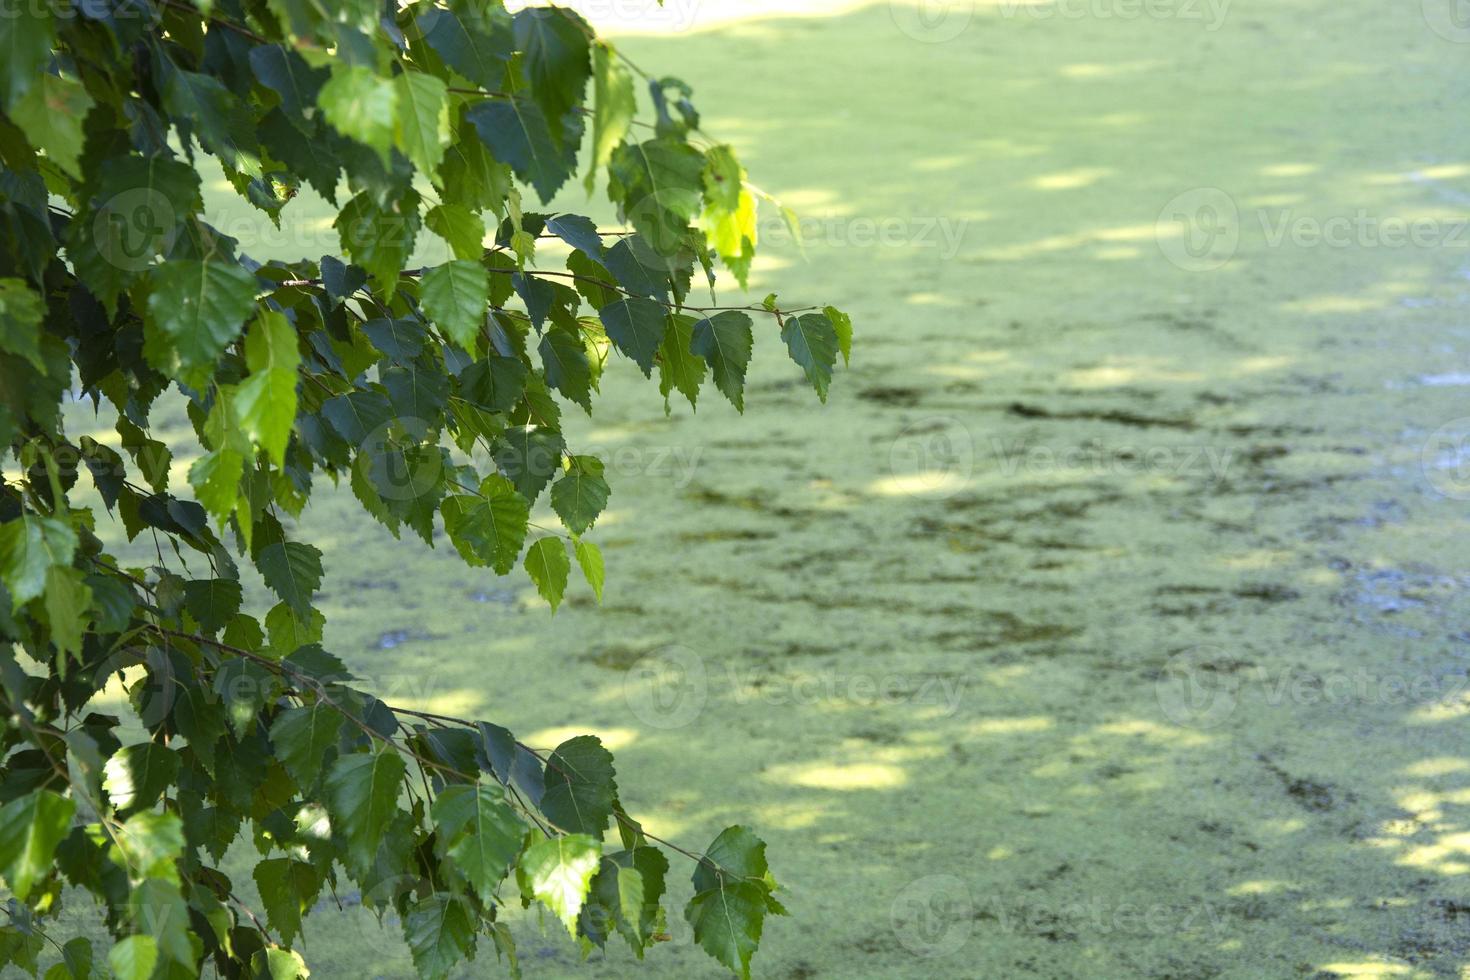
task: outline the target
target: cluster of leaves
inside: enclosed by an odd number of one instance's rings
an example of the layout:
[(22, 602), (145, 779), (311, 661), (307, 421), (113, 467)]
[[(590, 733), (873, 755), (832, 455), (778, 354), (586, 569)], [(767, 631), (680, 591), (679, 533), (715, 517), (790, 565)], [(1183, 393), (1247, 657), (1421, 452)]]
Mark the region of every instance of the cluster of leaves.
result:
[[(468, 564), (508, 574), (519, 562), (554, 609), (566, 589), (573, 558), (600, 598), (604, 561), (588, 534), (610, 498), (602, 462), (568, 449), (559, 424), (564, 408), (590, 411), (612, 353), (629, 358), (663, 395), (696, 402), (707, 381), (740, 410), (757, 320), (770, 323), (823, 400), (851, 325), (837, 309), (714, 305), (716, 266), (744, 283), (755, 248), (757, 197), (732, 149), (705, 140), (684, 82), (645, 75), (564, 8), (504, 9), (498, 0), (392, 3), (369, 0), (29, 0), (0, 15), (0, 459), (9, 464), (0, 485), (0, 874), (12, 894), (0, 932), (0, 961), (34, 971), (48, 942), (62, 954), (47, 978), (82, 980), (104, 963), (121, 980), (198, 976), (211, 963), (222, 977), (296, 978), (308, 970), (292, 946), (318, 896), (351, 882), (375, 911), (395, 911), (421, 975), (442, 978), (486, 937), (514, 969), (514, 944), (499, 912), (504, 902), (541, 903), (589, 949), (619, 934), (639, 955), (663, 935), (667, 850), (692, 859), (695, 896), (684, 911), (698, 943), (726, 967), (747, 975), (766, 915), (782, 913), (760, 839), (734, 826), (697, 854), (648, 835), (620, 804), (611, 755), (591, 736), (537, 752), (497, 725), (391, 707), (357, 686), (342, 662), (322, 648), (322, 555), (295, 526), (319, 477), (344, 481), (374, 520), (432, 543), (439, 526)], [(259, 264), (205, 219), (200, 162), (214, 159), (235, 191), (274, 223), (303, 185), (337, 206), (342, 256)], [(624, 227), (604, 232), (580, 215), (523, 210), (523, 187), (545, 205), (573, 177), (581, 155), (589, 193), (602, 181)], [(46, 934), (71, 887), (93, 895), (116, 942), (106, 953)], [(97, 535), (98, 512), (71, 499), (84, 475), (128, 537), (155, 543), (156, 565), (124, 568)], [(255, 847), (256, 911), (217, 865), (237, 838)], [(116, 429), (116, 442), (66, 434), (62, 401), (80, 396)], [(185, 403), (194, 438), (170, 447), (149, 421), (167, 391)], [(252, 566), (278, 601), (260, 616), (245, 608), (240, 565)], [(430, 268), (406, 268), (424, 236), (441, 239), (454, 259)], [(531, 508), (547, 490), (565, 532), (531, 526)], [(127, 690), (126, 718), (93, 703), (110, 682)], [(190, 457), (186, 488), (170, 484), (176, 449)], [(645, 81), (654, 121), (636, 121), (638, 79)], [(697, 275), (709, 286), (711, 306), (691, 305)], [(536, 266), (538, 250), (567, 255), (559, 269)]]

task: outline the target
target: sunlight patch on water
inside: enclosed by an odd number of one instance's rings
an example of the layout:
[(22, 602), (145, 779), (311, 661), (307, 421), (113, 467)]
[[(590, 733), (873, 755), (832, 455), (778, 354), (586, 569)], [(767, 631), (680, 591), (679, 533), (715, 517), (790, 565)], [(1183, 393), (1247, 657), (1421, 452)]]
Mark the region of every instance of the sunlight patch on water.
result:
[(1277, 879), (1256, 879), (1244, 882), (1227, 889), (1226, 894), (1234, 896), (1271, 894), (1291, 890), (1294, 886), (1289, 882)]
[(896, 788), (907, 784), (908, 778), (904, 769), (896, 765), (872, 763), (836, 764), (813, 763), (804, 765), (789, 765), (775, 767), (765, 774), (765, 778), (792, 786), (848, 792), (853, 791)]
[(638, 741), (639, 733), (634, 729), (619, 727), (602, 727), (585, 725), (548, 727), (534, 731), (523, 737), (524, 743), (538, 749), (554, 747), (569, 739), (579, 735), (592, 734), (600, 738), (603, 744), (609, 751), (618, 752)]
[(867, 488), (867, 493), (889, 497), (947, 497), (970, 485), (971, 481), (955, 473), (937, 472), (890, 476), (870, 483)]
[(1408, 967), (1396, 964), (1370, 961), (1336, 962), (1324, 965), (1323, 970), (1335, 976), (1365, 980), (1369, 978), (1403, 976), (1412, 972)]
[(1090, 186), (1115, 172), (1110, 168), (1086, 167), (1071, 170), (1036, 176), (1027, 182), (1027, 186), (1039, 190), (1051, 191), (1076, 189)]
[(1431, 778), (1458, 772), (1463, 772), (1470, 768), (1470, 762), (1462, 758), (1446, 756), (1426, 759), (1405, 768), (1405, 772), (1410, 775), (1426, 778)]
[(1047, 716), (1038, 715), (1008, 718), (995, 718), (977, 722), (969, 725), (969, 734), (975, 736), (1023, 734), (1048, 730), (1055, 727), (1055, 721)]

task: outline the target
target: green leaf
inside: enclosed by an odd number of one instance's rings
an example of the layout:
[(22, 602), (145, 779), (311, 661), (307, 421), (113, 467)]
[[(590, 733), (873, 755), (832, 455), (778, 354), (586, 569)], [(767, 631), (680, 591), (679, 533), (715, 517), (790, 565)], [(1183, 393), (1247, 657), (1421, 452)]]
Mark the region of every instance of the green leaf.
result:
[(98, 180), (93, 208), (70, 228), (68, 246), (79, 276), (109, 309), (114, 309), (117, 290), (151, 265), (156, 255), (166, 254), (178, 240), (181, 221), (202, 207), (200, 176), (188, 163), (159, 154), (143, 156), (132, 154), (109, 159)]
[(252, 874), (270, 923), (279, 934), (282, 941), (289, 945), (301, 932), (303, 915), (315, 901), (322, 885), (322, 879), (317, 869), (307, 863), (289, 858), (275, 858), (261, 861), (255, 867)]
[(577, 535), (585, 533), (595, 522), (606, 506), (611, 491), (603, 476), (603, 466), (592, 457), (573, 457), (571, 468), (553, 485), (550, 498), (553, 509), (567, 528)]
[(743, 413), (743, 390), (753, 345), (752, 320), (747, 314), (737, 311), (722, 311), (712, 317), (698, 321), (693, 327), (690, 350), (708, 363), (716, 386), (739, 411)]
[(442, 980), (467, 960), (473, 960), (475, 953), (475, 919), (464, 900), (452, 895), (437, 893), (413, 905), (404, 920), (404, 932), (416, 969), (423, 980)]
[(565, 449), (565, 441), (559, 432), (539, 426), (520, 426), (507, 429), (495, 443), (494, 460), (498, 468), (522, 496), (533, 503), (560, 467)]
[(251, 115), (219, 79), (205, 74), (179, 70), (169, 61), (162, 61), (164, 67), (162, 90), (164, 108), (181, 130), (193, 134), (208, 152), (217, 156), (226, 168), (253, 177), (261, 174), (254, 144), (256, 136)]
[(326, 782), (328, 809), (334, 828), (344, 841), (348, 857), (355, 868), (365, 870), (371, 866), (383, 834), (392, 818), (398, 813), (398, 799), (405, 770), (403, 758), (394, 750), (387, 750), (341, 756), (331, 767)]
[(623, 213), (650, 245), (661, 254), (672, 254), (684, 242), (689, 223), (700, 211), (703, 188), (702, 176), (705, 160), (702, 154), (687, 144), (670, 138), (662, 137), (637, 144), (622, 144), (614, 151), (609, 166), (614, 188)]
[(581, 337), (563, 329), (554, 327), (545, 332), (538, 347), (547, 383), (569, 399), (580, 405), (591, 414), (592, 369)]
[(578, 538), (575, 543), (576, 558), (585, 578), (592, 589), (598, 602), (602, 602), (605, 577), (605, 568), (601, 551), (596, 544)]
[(153, 805), (177, 777), (180, 762), (178, 753), (164, 745), (152, 742), (146, 742), (123, 747), (106, 761), (103, 785), (113, 806), (119, 810), (144, 809)]
[(296, 951), (275, 946), (270, 946), (255, 953), (251, 960), (255, 978), (259, 980), (302, 980), (309, 976), (309, 971), (302, 956)]
[(115, 980), (150, 980), (159, 959), (158, 943), (154, 937), (147, 935), (131, 935), (117, 942), (109, 952), (107, 960)]
[(486, 230), (483, 218), (460, 204), (439, 204), (425, 214), (425, 223), (430, 230), (448, 243), (455, 257), (464, 260), (479, 261), (483, 254)]
[(659, 351), (660, 389), (666, 400), (675, 388), (684, 395), (692, 407), (696, 406), (698, 393), (706, 374), (706, 362), (692, 351), (695, 318), (681, 314), (669, 314), (668, 327)]
[(79, 570), (69, 566), (53, 565), (47, 569), (44, 604), (52, 641), (62, 654), (81, 655), (83, 636), (91, 622), (92, 589), (85, 583), (85, 575)]
[(347, 441), (356, 447), (362, 447), (368, 439), (388, 424), (393, 417), (392, 406), (383, 391), (358, 389), (347, 394), (329, 399), (322, 404), (322, 414), (337, 432)]
[(130, 816), (117, 831), (117, 842), (125, 857), (130, 874), (133, 878), (156, 877), (176, 881), (179, 875), (174, 863), (184, 852), (186, 839), (183, 822), (177, 814), (142, 811)]
[(31, 145), (41, 150), (65, 172), (79, 180), (82, 176), (79, 160), (83, 144), (83, 122), (95, 102), (80, 82), (50, 74), (42, 74), (39, 80), (10, 110), (11, 119), (22, 129)]
[(540, 841), (526, 850), (519, 863), (517, 872), (523, 893), (542, 902), (560, 919), (575, 939), (577, 929), (577, 917), (587, 896), (592, 878), (598, 869), (601, 851), (601, 841), (583, 834), (571, 834)]
[(138, 929), (156, 939), (159, 957), (197, 976), (197, 958), (187, 904), (181, 895), (179, 884), (174, 880), (154, 877), (145, 880), (133, 889), (129, 897), (129, 914)]
[(443, 158), (450, 135), (445, 82), (424, 72), (409, 70), (393, 78), (397, 91), (397, 111), (394, 134), (396, 144), (424, 176), (438, 183), (436, 172)]
[(53, 966), (46, 974), (46, 980), (89, 980), (93, 964), (93, 954), (91, 941), (84, 937), (75, 937), (65, 943), (62, 949), (62, 960)]
[(666, 308), (653, 300), (640, 297), (624, 297), (600, 309), (599, 316), (608, 336), (621, 352), (633, 359), (647, 377), (651, 377), (654, 358), (663, 341), (667, 327)]
[(644, 900), (644, 888), (642, 875), (635, 867), (618, 866), (616, 876), (616, 885), (619, 914), (635, 931), (639, 928)]
[(528, 372), (525, 364), (517, 357), (506, 357), (493, 355), (486, 359), (473, 363), (464, 369), (460, 376), (461, 396), (481, 409), (494, 413), (510, 412), (520, 400), (525, 391)]
[(205, 387), (220, 355), (239, 335), (247, 318), (254, 312), (257, 283), (254, 276), (233, 262), (206, 260), (172, 260), (153, 270), (146, 306), (144, 354), (153, 367), (197, 389)]
[(277, 542), (262, 549), (257, 560), (257, 565), (267, 586), (304, 619), (309, 615), (311, 597), (319, 588), (322, 576), (321, 551), (313, 546), (299, 542)]
[(398, 277), (412, 251), (419, 224), (418, 195), (410, 189), (402, 192), (400, 197), (380, 205), (369, 192), (364, 192), (349, 200), (334, 222), (343, 250), (372, 277), (386, 299), (391, 299), (396, 291)]
[(205, 454), (191, 464), (188, 475), (189, 482), (195, 491), (196, 500), (211, 514), (222, 520), (226, 518), (234, 511), (239, 498), (239, 485), (244, 473), (245, 457), (238, 452), (230, 449), (218, 449)]
[(573, 249), (581, 249), (587, 256), (600, 257), (603, 251), (602, 239), (593, 221), (587, 217), (568, 213), (550, 217), (546, 223), (546, 231), (560, 238)]
[(595, 95), (589, 168), (585, 179), (586, 193), (591, 194), (595, 186), (598, 171), (607, 166), (616, 147), (621, 144), (629, 129), (637, 109), (632, 76), (617, 57), (609, 44), (599, 41), (592, 46), (594, 89)]
[(699, 893), (686, 905), (685, 916), (693, 928), (695, 941), (712, 957), (747, 980), (750, 976), (750, 961), (759, 946), (765, 910), (764, 893), (758, 885), (743, 881), (723, 880), (714, 890)]
[(542, 812), (557, 826), (565, 830), (600, 838), (611, 817), (617, 794), (613, 757), (595, 736), (583, 735), (563, 742), (548, 759), (545, 776), (545, 792), (540, 805)]
[(446, 787), (435, 800), (431, 813), (450, 860), (463, 875), (486, 908), (496, 904), (496, 889), (519, 852), (527, 827), (506, 802), (503, 790), (495, 784), (478, 784), (474, 786), (459, 785)]
[(8, 111), (33, 85), (46, 74), (44, 70), (52, 58), (54, 42), (54, 28), (53, 13), (48, 4), (33, 3), (20, 5), (0, 19), (0, 107)]
[(282, 763), (303, 788), (315, 786), (328, 752), (336, 746), (343, 719), (342, 713), (319, 700), (311, 705), (288, 709), (278, 716), (271, 727), (271, 741)]
[(0, 279), (0, 349), (25, 358), (39, 371), (45, 372), (47, 368), (40, 347), (41, 326), (45, 311), (41, 298), (22, 280), (13, 278)]
[(732, 826), (724, 831), (713, 841), (693, 873), (695, 894), (686, 907), (685, 916), (694, 928), (695, 939), (713, 958), (748, 979), (750, 959), (758, 947), (766, 912), (785, 913), (770, 893), (777, 887), (768, 870), (764, 842), (742, 826)]
[(312, 68), (296, 51), (278, 44), (258, 44), (250, 49), (249, 62), (256, 79), (279, 96), (281, 106), (288, 118), (308, 136), (315, 130), (306, 123), (305, 115), (307, 110), (315, 105), (321, 88), (331, 75), (326, 68)]
[(323, 86), (317, 97), (317, 104), (328, 122), (341, 134), (374, 149), (385, 162), (395, 134), (395, 123), (401, 126), (400, 108), (401, 88), (365, 66), (337, 63), (333, 68), (331, 77)]
[(832, 323), (824, 314), (811, 313), (787, 318), (781, 333), (792, 359), (801, 367), (823, 402), (825, 403), (838, 350), (838, 337)]
[(509, 16), (499, 6), (464, 3), (456, 5), (455, 9), (431, 8), (418, 17), (417, 23), (430, 47), (453, 69), (480, 87), (493, 90), (500, 88), (506, 64), (513, 54), (514, 43)]
[(509, 164), (517, 176), (533, 186), (543, 202), (548, 202), (569, 177), (575, 165), (575, 154), (569, 158), (558, 149), (540, 105), (525, 96), (517, 95), (512, 98), (485, 100), (468, 108), (464, 114), (496, 159)]
[(252, 373), (236, 390), (234, 404), (241, 428), (253, 443), (264, 451), (279, 466), (284, 464), (286, 447), (296, 418), (298, 369), (301, 361), (296, 330), (282, 314), (263, 309), (248, 334), (245, 343), (246, 359)]
[(589, 26), (571, 8), (527, 7), (514, 15), (514, 36), (517, 49), (521, 52), (521, 64), (531, 83), (530, 90), (550, 121), (559, 120), (575, 106), (580, 105), (591, 68), (589, 57)]
[(432, 321), (442, 329), (450, 339), (467, 350), (474, 350), (485, 319), (489, 297), (488, 273), (479, 262), (460, 259), (443, 264), (429, 271), (422, 279), (420, 298), (424, 309)]
[(511, 571), (524, 543), (529, 519), (529, 504), (507, 479), (497, 474), (492, 474), (481, 483), (480, 496), (458, 495), (446, 498), (441, 506), (446, 531), (465, 561), (472, 566), (489, 566), (502, 575)]
[(523, 564), (529, 576), (536, 586), (540, 595), (551, 605), (553, 612), (557, 609), (564, 595), (569, 576), (570, 564), (564, 543), (559, 538), (548, 536), (536, 540), (527, 551)]
[(242, 588), (238, 581), (225, 579), (190, 580), (184, 584), (185, 606), (203, 631), (213, 635), (225, 627), (240, 610), (242, 599)]
[(843, 357), (845, 367), (849, 364), (851, 351), (852, 335), (852, 325), (850, 316), (830, 305), (825, 307), (823, 311), (831, 323), (837, 337), (839, 349)]
[(74, 801), (48, 790), (39, 790), (13, 800), (0, 809), (0, 873), (11, 892), (22, 901), (26, 900), (35, 884), (43, 880), (52, 869), (52, 859), (58, 844), (71, 831), (71, 822), (76, 806)]
[(69, 566), (77, 546), (77, 536), (70, 526), (53, 518), (24, 515), (19, 519), (0, 525), (0, 580), (10, 595), (14, 609), (18, 609), (27, 602), (44, 593), (48, 570), (55, 565)]
[(594, 882), (594, 891), (602, 903), (615, 911), (617, 926), (641, 959), (643, 946), (653, 942), (656, 933), (663, 931), (664, 917), (661, 902), (665, 889), (665, 878), (669, 867), (667, 858), (656, 848), (649, 846), (638, 846), (615, 853), (604, 859), (598, 880)]
[(281, 680), (265, 667), (243, 657), (234, 657), (227, 660), (216, 670), (213, 688), (237, 738), (244, 738), (256, 724), (262, 710), (281, 693)]

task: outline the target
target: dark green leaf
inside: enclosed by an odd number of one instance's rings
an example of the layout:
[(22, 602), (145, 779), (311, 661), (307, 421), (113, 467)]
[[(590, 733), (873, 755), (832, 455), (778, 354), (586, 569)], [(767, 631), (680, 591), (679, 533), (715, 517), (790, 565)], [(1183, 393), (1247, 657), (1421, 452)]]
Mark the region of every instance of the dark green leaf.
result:
[(166, 374), (200, 389), (225, 347), (238, 337), (245, 322), (255, 309), (256, 278), (233, 262), (181, 260), (167, 262), (152, 273), (148, 298), (144, 351), (150, 364)]
[(390, 821), (398, 812), (398, 799), (405, 770), (403, 758), (393, 750), (343, 755), (332, 765), (326, 780), (327, 801), (333, 827), (343, 840), (350, 863), (359, 870), (365, 870), (371, 865), (384, 832)]
[(579, 736), (562, 743), (547, 760), (545, 780), (546, 791), (541, 803), (541, 811), (556, 825), (566, 830), (588, 834), (600, 838), (611, 817), (617, 792), (612, 756), (595, 736)]
[(701, 320), (694, 325), (690, 351), (700, 356), (709, 364), (716, 385), (738, 410), (743, 412), (743, 393), (747, 368), (753, 347), (752, 324), (749, 315), (738, 311), (723, 311), (710, 318)]
[(609, 337), (620, 351), (634, 360), (647, 378), (651, 376), (655, 355), (663, 341), (667, 325), (666, 311), (662, 305), (652, 300), (638, 297), (626, 297), (618, 300), (599, 310), (599, 316)]
[(801, 367), (823, 402), (825, 403), (838, 350), (838, 337), (831, 321), (824, 314), (811, 313), (787, 319), (781, 333), (792, 359)]
[(311, 597), (319, 588), (322, 576), (321, 551), (313, 546), (299, 542), (281, 542), (265, 546), (256, 562), (267, 586), (304, 618), (308, 615)]

